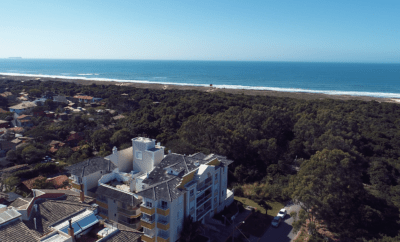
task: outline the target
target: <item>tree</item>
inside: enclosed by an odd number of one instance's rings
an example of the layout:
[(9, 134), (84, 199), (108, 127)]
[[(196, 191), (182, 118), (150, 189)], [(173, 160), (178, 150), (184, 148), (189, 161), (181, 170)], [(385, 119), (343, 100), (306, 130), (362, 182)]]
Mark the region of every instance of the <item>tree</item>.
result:
[(36, 148), (34, 145), (29, 145), (22, 150), (21, 155), (24, 161), (28, 163), (33, 163), (40, 160), (44, 155), (45, 155), (46, 151), (41, 149)]
[(351, 155), (340, 150), (329, 150), (325, 149), (318, 152), (302, 164), (294, 185), (293, 199), (299, 203), (308, 214), (311, 222), (320, 221), (324, 221), (332, 231), (339, 232), (344, 236), (353, 236), (360, 232), (360, 214), (359, 212), (362, 205), (362, 200), (365, 196), (365, 191), (362, 184), (360, 168), (355, 159)]
[(199, 221), (194, 222), (192, 217), (190, 216), (184, 218), (183, 226), (180, 237), (180, 241), (183, 242), (189, 242), (195, 238), (200, 232), (200, 230), (201, 222)]
[(30, 89), (29, 91), (29, 95), (36, 97), (40, 97), (42, 94), (42, 92), (38, 89)]
[(55, 189), (55, 187), (53, 183), (48, 181), (46, 177), (38, 179), (36, 179), (33, 184), (33, 188), (36, 189)]
[(122, 129), (118, 131), (117, 131), (111, 136), (110, 140), (112, 144), (116, 146), (120, 146), (122, 144), (129, 142), (129, 141), (131, 138), (129, 131), (126, 129)]
[(99, 131), (95, 131), (91, 136), (91, 137), (93, 144), (94, 147), (99, 148), (103, 143), (107, 143), (108, 144), (110, 140), (111, 134), (112, 133), (108, 130), (97, 130)]
[(4, 180), (4, 184), (6, 188), (7, 191), (14, 191), (16, 190), (16, 186), (20, 184), (21, 182), (21, 181), (18, 177), (14, 176), (10, 176), (12, 177), (9, 177)]

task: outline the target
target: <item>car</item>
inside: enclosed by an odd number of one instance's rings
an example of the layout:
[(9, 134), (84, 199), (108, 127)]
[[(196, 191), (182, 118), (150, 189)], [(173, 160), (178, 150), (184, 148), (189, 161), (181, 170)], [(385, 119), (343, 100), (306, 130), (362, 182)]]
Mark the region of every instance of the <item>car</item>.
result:
[(277, 215), (278, 216), (282, 218), (283, 219), (284, 219), (287, 213), (286, 209), (282, 208), (284, 209), (281, 209)]
[(278, 216), (274, 217), (274, 218), (271, 223), (272, 226), (274, 227), (278, 227), (282, 219), (282, 218), (283, 217)]

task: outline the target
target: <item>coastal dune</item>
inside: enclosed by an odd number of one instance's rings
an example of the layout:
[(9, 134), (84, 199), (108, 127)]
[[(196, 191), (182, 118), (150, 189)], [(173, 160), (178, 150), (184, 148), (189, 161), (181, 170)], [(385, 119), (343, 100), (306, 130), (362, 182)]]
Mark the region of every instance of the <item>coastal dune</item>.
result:
[(104, 81), (85, 79), (79, 79), (43, 77), (38, 78), (30, 76), (18, 76), (0, 75), (0, 80), (30, 81), (32, 80), (51, 81), (71, 82), (83, 85), (90, 85), (94, 84), (101, 85), (107, 85), (128, 86), (138, 88), (147, 89), (170, 90), (193, 90), (205, 92), (220, 92), (245, 95), (256, 95), (276, 97), (292, 98), (309, 100), (322, 99), (351, 100), (374, 101), (400, 103), (400, 99), (384, 98), (365, 96), (337, 95), (333, 95), (317, 93), (297, 92), (288, 92), (264, 90), (240, 89), (218, 88), (211, 85), (207, 87), (205, 86), (176, 85), (168, 84), (160, 84), (137, 82), (130, 82)]

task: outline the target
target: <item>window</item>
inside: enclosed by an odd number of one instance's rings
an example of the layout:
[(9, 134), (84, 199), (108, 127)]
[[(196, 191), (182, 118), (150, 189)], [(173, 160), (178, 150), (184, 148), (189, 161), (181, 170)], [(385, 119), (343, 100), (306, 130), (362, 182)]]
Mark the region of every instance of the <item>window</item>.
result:
[(194, 189), (190, 190), (190, 196), (193, 196), (194, 194)]
[(161, 206), (163, 209), (167, 209), (168, 207), (168, 203), (164, 201), (161, 201)]
[(214, 196), (217, 196), (218, 194), (218, 189), (216, 189), (214, 193)]
[(142, 160), (142, 152), (140, 151), (136, 151), (136, 159)]
[(146, 207), (152, 208), (152, 203), (150, 202), (146, 202)]
[(218, 173), (215, 174), (215, 179), (218, 179)]

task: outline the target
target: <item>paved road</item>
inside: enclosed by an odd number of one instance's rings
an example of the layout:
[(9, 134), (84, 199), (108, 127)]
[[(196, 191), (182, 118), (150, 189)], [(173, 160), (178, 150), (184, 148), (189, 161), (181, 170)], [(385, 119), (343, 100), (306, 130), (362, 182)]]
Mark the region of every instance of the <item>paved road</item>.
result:
[(262, 242), (289, 242), (297, 235), (293, 233), (292, 228), (293, 219), (289, 214), (294, 211), (298, 212), (299, 210), (300, 212), (300, 206), (298, 205), (290, 204), (285, 207), (287, 209), (288, 213), (285, 218), (280, 224), (278, 228), (275, 228), (271, 226), (268, 229), (260, 239), (259, 241)]

